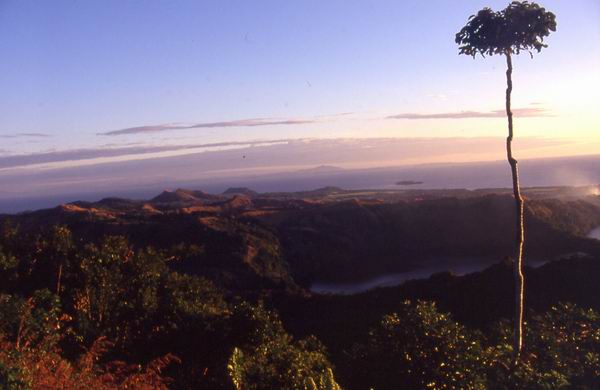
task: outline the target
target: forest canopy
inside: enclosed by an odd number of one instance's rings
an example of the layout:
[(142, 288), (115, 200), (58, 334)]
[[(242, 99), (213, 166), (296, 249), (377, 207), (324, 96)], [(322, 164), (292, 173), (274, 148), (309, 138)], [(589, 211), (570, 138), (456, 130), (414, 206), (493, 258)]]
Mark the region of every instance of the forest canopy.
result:
[(563, 386), (593, 389), (600, 382), (600, 317), (597, 312), (566, 303), (555, 305), (546, 313), (530, 313), (524, 364), (515, 371), (510, 370), (510, 326), (507, 320), (494, 321), (486, 332), (457, 323), (450, 314), (440, 311), (434, 302), (420, 301), (400, 301), (397, 310), (383, 316), (360, 338), (347, 347), (344, 356), (331, 353), (316, 336), (296, 337), (290, 334), (268, 295), (242, 294), (224, 290), (205, 278), (177, 272), (171, 269), (172, 253), (147, 247), (135, 248), (124, 237), (107, 236), (94, 243), (77, 242), (67, 226), (55, 226), (35, 235), (22, 234), (18, 228), (5, 225), (0, 241), (0, 383), (6, 388), (21, 389), (47, 387), (136, 388), (140, 389), (175, 388), (302, 389), (359, 388), (510, 388), (516, 382), (523, 388), (555, 388)]

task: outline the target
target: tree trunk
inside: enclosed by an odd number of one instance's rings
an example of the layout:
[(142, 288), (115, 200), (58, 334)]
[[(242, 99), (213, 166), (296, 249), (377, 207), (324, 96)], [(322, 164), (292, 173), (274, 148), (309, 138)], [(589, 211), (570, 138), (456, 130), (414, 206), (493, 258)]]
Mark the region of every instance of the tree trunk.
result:
[(524, 300), (524, 277), (522, 272), (524, 233), (524, 201), (521, 195), (519, 182), (518, 161), (512, 156), (513, 126), (513, 115), (511, 109), (512, 77), (512, 63), (510, 50), (506, 52), (507, 67), (506, 76), (507, 81), (506, 98), (506, 112), (508, 120), (508, 136), (506, 142), (507, 158), (511, 168), (514, 195), (516, 211), (516, 236), (514, 266), (515, 296), (514, 340), (513, 342), (514, 358), (514, 365), (518, 364), (521, 353), (523, 341), (523, 322)]
[(62, 261), (59, 265), (57, 276), (56, 295), (60, 295), (61, 282), (62, 276), (62, 272), (63, 266)]

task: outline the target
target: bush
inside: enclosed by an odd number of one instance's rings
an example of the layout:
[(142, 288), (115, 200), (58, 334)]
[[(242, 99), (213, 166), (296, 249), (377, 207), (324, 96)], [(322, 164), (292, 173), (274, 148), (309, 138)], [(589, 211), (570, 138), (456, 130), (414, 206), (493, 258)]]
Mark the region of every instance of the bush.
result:
[(237, 389), (304, 389), (310, 379), (315, 378), (319, 380), (330, 366), (325, 354), (324, 348), (316, 338), (312, 337), (302, 340), (296, 341), (284, 331), (282, 323), (275, 314), (266, 310), (262, 305), (254, 306), (244, 303), (237, 306), (233, 318), (234, 333), (242, 337), (242, 344), (238, 347), (234, 348), (228, 363), (228, 372), (233, 383)]
[(485, 368), (490, 362), (477, 334), (471, 332), (452, 320), (448, 314), (439, 313), (434, 303), (419, 301), (415, 304), (405, 300), (401, 311), (384, 316), (379, 324), (370, 331), (366, 345), (355, 348), (355, 365), (362, 378), (357, 378), (363, 386), (381, 389), (423, 389), (427, 388), (444, 389), (485, 389)]

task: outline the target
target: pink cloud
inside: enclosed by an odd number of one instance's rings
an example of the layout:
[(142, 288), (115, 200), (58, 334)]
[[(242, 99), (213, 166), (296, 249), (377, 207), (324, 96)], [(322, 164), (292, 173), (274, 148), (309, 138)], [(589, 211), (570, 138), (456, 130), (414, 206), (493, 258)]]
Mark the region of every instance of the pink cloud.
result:
[[(424, 114), (412, 113), (404, 113), (386, 117), (386, 119), (409, 119), (413, 120), (422, 119), (460, 119), (483, 118), (497, 118), (504, 117), (506, 114), (504, 110), (495, 110), (486, 112), (478, 111), (463, 111), (457, 112), (435, 113)], [(512, 110), (514, 115), (518, 117), (540, 117), (551, 116), (551, 114), (548, 110), (541, 108), (518, 108)]]

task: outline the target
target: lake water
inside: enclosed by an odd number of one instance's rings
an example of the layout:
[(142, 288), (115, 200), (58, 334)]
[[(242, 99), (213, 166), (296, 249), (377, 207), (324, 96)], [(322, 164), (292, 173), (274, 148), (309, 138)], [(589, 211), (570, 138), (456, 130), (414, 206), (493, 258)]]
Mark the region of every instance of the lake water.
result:
[[(310, 290), (315, 293), (326, 294), (355, 294), (370, 290), (379, 287), (390, 287), (399, 285), (410, 280), (427, 279), (433, 274), (447, 271), (459, 276), (480, 271), (498, 262), (498, 259), (490, 259), (472, 258), (466, 259), (447, 258), (443, 259), (437, 259), (428, 261), (424, 267), (412, 271), (400, 273), (386, 274), (359, 282), (343, 283), (316, 282), (311, 285)], [(600, 240), (600, 225), (589, 233), (588, 237)], [(526, 261), (527, 265), (535, 267), (541, 266), (545, 262), (537, 261)]]
[(593, 229), (588, 235), (589, 238), (593, 238), (599, 240), (600, 240), (600, 227), (596, 227), (598, 228)]
[[(356, 294), (376, 288), (381, 287), (391, 287), (399, 285), (411, 280), (426, 279), (434, 274), (447, 271), (459, 276), (481, 271), (494, 264), (498, 263), (498, 259), (462, 259), (450, 258), (448, 259), (438, 259), (428, 266), (407, 272), (389, 274), (383, 275), (359, 282), (347, 283), (338, 283), (316, 282), (311, 285), (310, 290), (315, 293), (324, 294)], [(537, 267), (542, 265), (546, 262), (540, 261), (526, 261), (526, 264), (533, 267)]]

